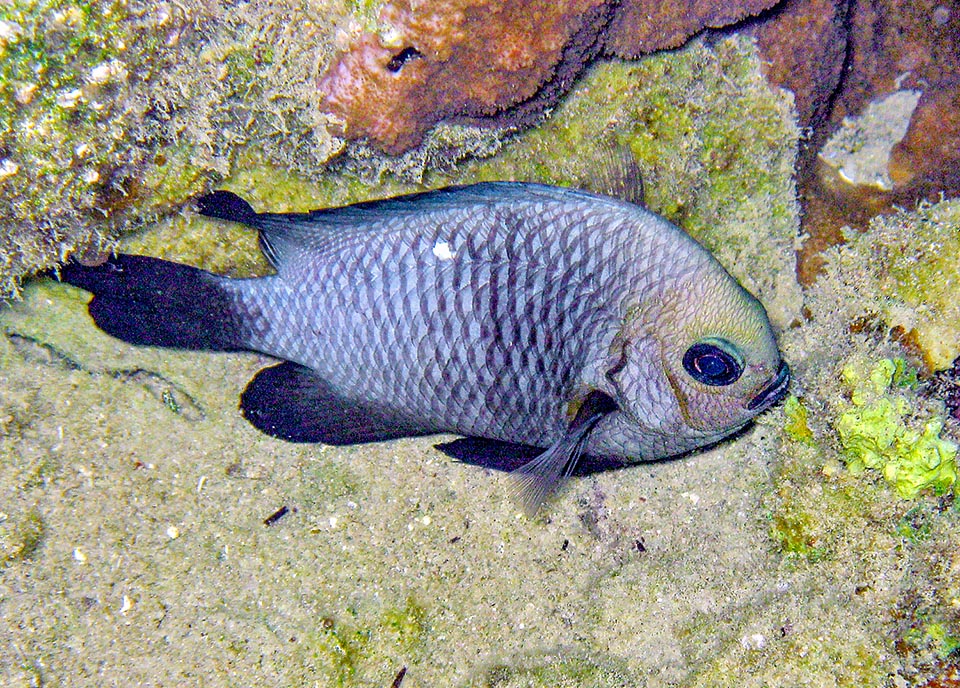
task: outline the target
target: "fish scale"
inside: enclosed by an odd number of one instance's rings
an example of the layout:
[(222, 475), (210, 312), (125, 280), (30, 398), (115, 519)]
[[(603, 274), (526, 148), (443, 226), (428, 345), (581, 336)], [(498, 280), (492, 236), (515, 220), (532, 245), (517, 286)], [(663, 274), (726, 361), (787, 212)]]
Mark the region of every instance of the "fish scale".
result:
[(703, 248), (671, 223), (630, 202), (571, 189), (507, 182), (478, 184), (306, 213), (256, 213), (246, 201), (228, 192), (215, 192), (198, 200), (200, 214), (254, 226), (276, 275), (239, 280), (144, 256), (119, 256), (100, 266), (65, 265), (62, 279), (94, 292), (89, 311), (102, 329), (132, 343), (198, 349), (259, 351), (284, 361), (258, 373), (241, 396), (242, 413), (258, 428), (281, 439), (345, 444), (443, 432), (536, 446), (546, 450), (520, 469), (534, 506), (571, 470), (583, 452), (630, 462), (663, 458), (711, 444), (735, 431), (785, 395), (790, 378), (763, 308)]
[[(251, 289), (248, 299), (258, 310), (311, 316), (311, 330), (328, 334), (313, 344), (288, 334), (299, 330), (280, 318), (273, 323), (277, 338), (249, 342), (250, 347), (314, 368), (332, 385), (361, 399), (388, 400), (397, 410), (420, 416), (436, 429), (477, 436), (494, 435), (511, 441), (535, 444), (552, 441), (562, 431), (561, 394), (569, 386), (578, 361), (584, 357), (582, 333), (594, 330), (598, 319), (616, 323), (620, 315), (606, 307), (610, 301), (597, 298), (602, 288), (580, 289), (577, 280), (590, 282), (604, 274), (590, 269), (590, 258), (599, 271), (601, 258), (590, 233), (573, 226), (560, 233), (551, 254), (538, 242), (521, 242), (517, 232), (543, 209), (532, 205), (524, 216), (512, 209), (500, 209), (493, 224), (467, 215), (457, 225), (445, 222), (420, 229), (424, 233), (410, 238), (386, 224), (378, 233), (379, 239), (356, 244), (351, 252), (341, 248), (333, 262), (306, 255), (304, 262), (314, 273), (298, 281), (322, 286), (317, 292), (286, 292), (264, 298), (262, 288)], [(440, 240), (467, 250), (449, 260), (439, 260), (432, 251)], [(538, 328), (526, 315), (530, 310), (541, 311)], [(545, 279), (548, 273), (540, 263), (550, 263), (559, 278)], [(371, 321), (354, 322), (352, 313), (370, 313)], [(392, 279), (370, 279), (370, 275), (389, 275)], [(524, 329), (540, 336), (525, 336)], [(549, 213), (540, 221), (551, 222)], [(349, 285), (337, 291), (335, 284)]]

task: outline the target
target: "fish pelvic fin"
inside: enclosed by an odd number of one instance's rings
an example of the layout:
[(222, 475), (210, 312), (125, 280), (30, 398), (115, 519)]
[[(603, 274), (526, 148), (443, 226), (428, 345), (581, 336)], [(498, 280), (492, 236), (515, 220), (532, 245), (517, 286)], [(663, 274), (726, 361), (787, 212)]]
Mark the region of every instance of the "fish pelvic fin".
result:
[(590, 433), (600, 420), (618, 409), (616, 402), (607, 393), (593, 389), (583, 400), (575, 416), (557, 442), (531, 461), (511, 472), (516, 481), (515, 493), (528, 517), (533, 518), (558, 487), (572, 474), (582, 454)]
[(235, 351), (244, 349), (245, 319), (227, 289), (225, 279), (194, 267), (145, 256), (121, 254), (93, 267), (71, 262), (62, 268), (59, 275), (61, 281), (92, 292), (94, 296), (88, 305), (88, 311), (99, 328), (117, 338), (133, 344), (199, 350)]

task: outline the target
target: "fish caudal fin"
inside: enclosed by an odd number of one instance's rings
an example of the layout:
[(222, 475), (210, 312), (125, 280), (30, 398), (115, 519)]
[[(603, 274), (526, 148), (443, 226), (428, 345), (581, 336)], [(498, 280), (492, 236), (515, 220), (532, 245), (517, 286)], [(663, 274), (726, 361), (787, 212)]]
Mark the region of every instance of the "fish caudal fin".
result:
[(120, 255), (94, 267), (71, 262), (60, 271), (60, 280), (94, 293), (88, 309), (97, 326), (112, 336), (133, 344), (200, 350), (242, 351), (244, 327), (242, 314), (237, 312), (236, 302), (224, 287), (223, 279), (197, 268), (146, 256)]

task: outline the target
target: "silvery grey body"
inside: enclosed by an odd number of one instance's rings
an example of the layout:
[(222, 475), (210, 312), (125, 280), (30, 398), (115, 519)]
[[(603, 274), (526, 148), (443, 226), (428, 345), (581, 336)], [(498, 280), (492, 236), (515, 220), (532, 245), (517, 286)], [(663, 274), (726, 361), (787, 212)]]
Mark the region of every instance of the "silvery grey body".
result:
[[(592, 388), (610, 388), (610, 372), (623, 364), (624, 324), (646, 304), (656, 304), (698, 275), (735, 283), (711, 255), (674, 225), (636, 205), (588, 193), (533, 184), (491, 183), (437, 192), (432, 195), (300, 215), (257, 215), (265, 249), (278, 271), (274, 276), (242, 280), (219, 278), (246, 319), (245, 347), (309, 367), (342, 398), (383, 410), (409, 435), (446, 432), (544, 447), (557, 443), (570, 422), (570, 401)], [(655, 355), (634, 361), (618, 391), (634, 398), (598, 422), (584, 447), (587, 454), (645, 460), (678, 454), (721, 439), (731, 428), (691, 429), (674, 410), (673, 391), (664, 383)], [(634, 349), (646, 323), (632, 337)], [(701, 298), (693, 288), (688, 298)]]

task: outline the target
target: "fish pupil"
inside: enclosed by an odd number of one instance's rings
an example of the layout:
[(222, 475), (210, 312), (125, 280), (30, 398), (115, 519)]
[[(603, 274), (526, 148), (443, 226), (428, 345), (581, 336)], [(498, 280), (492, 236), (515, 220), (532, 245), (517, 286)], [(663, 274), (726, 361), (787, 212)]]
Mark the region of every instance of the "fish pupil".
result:
[(697, 381), (710, 386), (723, 386), (731, 384), (739, 378), (743, 371), (743, 366), (734, 354), (727, 350), (734, 348), (729, 343), (711, 339), (696, 343), (687, 350), (683, 358), (683, 365), (686, 371)]

